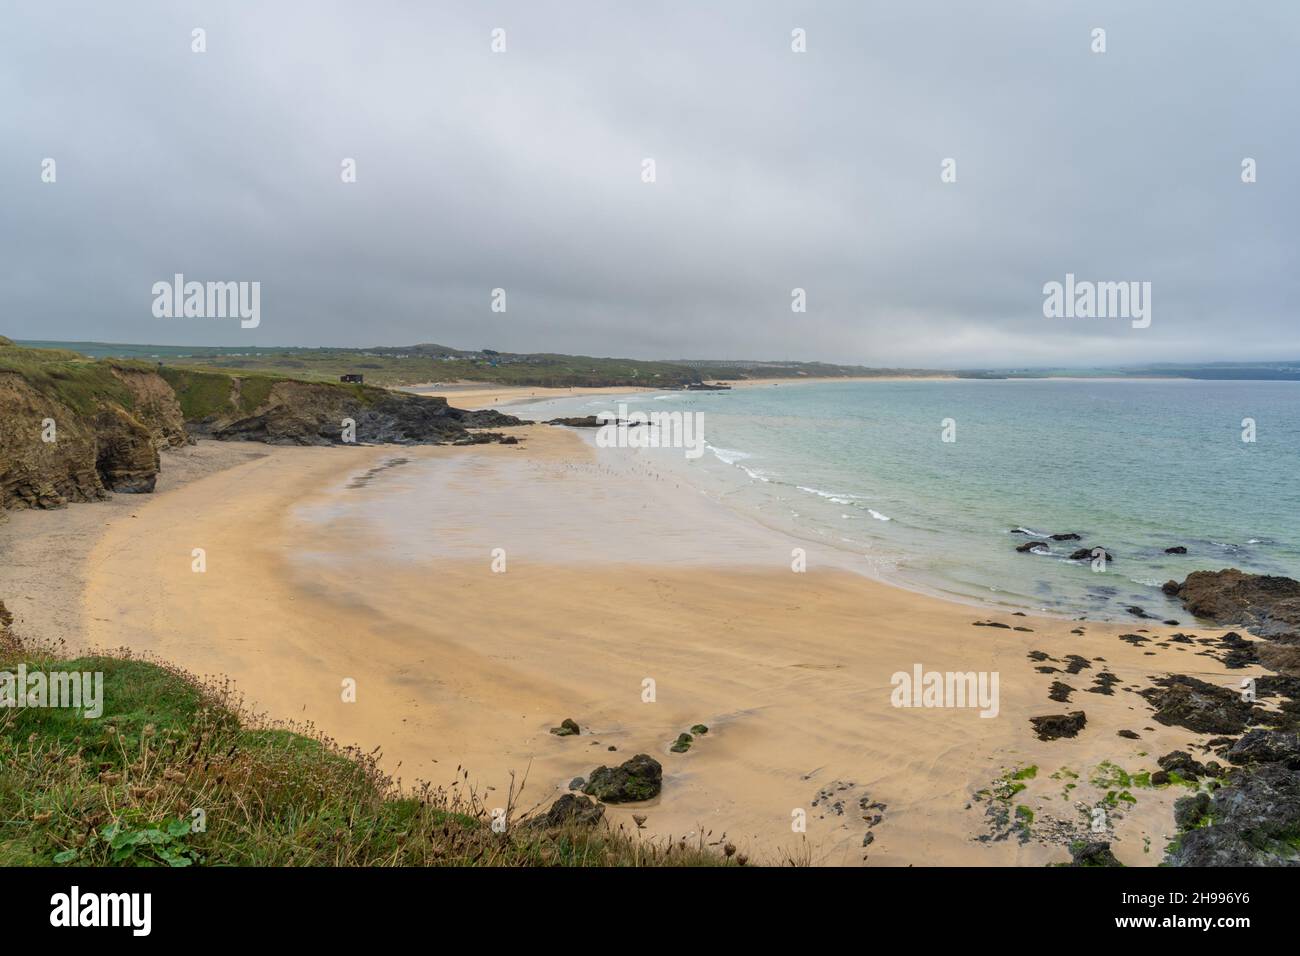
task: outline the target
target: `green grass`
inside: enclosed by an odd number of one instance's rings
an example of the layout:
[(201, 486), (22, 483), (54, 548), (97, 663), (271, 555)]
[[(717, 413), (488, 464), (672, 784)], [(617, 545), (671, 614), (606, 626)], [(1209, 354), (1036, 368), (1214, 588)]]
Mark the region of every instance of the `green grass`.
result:
[(174, 391), (186, 421), (199, 421), (212, 416), (232, 411), (233, 379), (227, 374), (164, 366), (158, 370)]
[(268, 348), (252, 350), (196, 347), (181, 349), (143, 346), (120, 346), (112, 354), (135, 355), (156, 354), (167, 366), (240, 375), (262, 374), (336, 383), (342, 374), (362, 373), (368, 384), (388, 387), (433, 382), (468, 381), (534, 387), (629, 386), (672, 387), (712, 380), (734, 380), (759, 377), (799, 377), (820, 378), (920, 374), (935, 374), (926, 370), (880, 369), (822, 363), (764, 362), (655, 361), (546, 353), (502, 354), (494, 357), (438, 345), (362, 349), (330, 348)]
[(62, 350), (31, 349), (11, 345), (6, 338), (0, 345), (0, 375), (6, 372), (17, 373), (38, 392), (83, 414), (92, 414), (101, 400), (115, 402), (130, 411), (133, 407), (133, 397), (130, 391), (113, 372), (114, 367), (146, 367), (139, 363), (117, 360), (92, 360), (73, 352)]
[(265, 404), (277, 384), (287, 381), (308, 384), (315, 388), (325, 387), (346, 393), (364, 405), (371, 406), (389, 394), (385, 390), (362, 384), (348, 384), (323, 380), (309, 381), (305, 377), (256, 372), (247, 372), (228, 369), (182, 368), (175, 365), (165, 365), (155, 369), (172, 388), (176, 395), (186, 422), (199, 422), (216, 416), (235, 415), (250, 415)]
[(228, 685), (205, 684), (171, 667), (121, 656), (98, 656), (68, 660), (11, 647), (0, 653), (0, 670), (13, 671), (21, 660), (31, 669), (103, 672), (104, 714), (95, 720), (62, 708), (0, 709), (0, 865), (189, 866), (193, 865), (508, 866), (736, 865), (740, 861), (703, 842), (656, 843), (606, 824), (552, 828), (531, 825), (518, 791), (490, 798), (505, 807), (507, 832), (493, 832), (491, 807), (462, 774), (448, 786), (403, 790), (379, 770), (375, 758), (292, 727), (258, 725), (243, 715)]

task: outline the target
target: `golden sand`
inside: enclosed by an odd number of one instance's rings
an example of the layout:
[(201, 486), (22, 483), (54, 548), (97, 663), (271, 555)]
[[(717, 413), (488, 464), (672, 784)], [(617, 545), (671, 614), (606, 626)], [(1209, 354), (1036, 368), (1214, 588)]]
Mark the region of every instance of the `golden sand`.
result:
[[(643, 813), (648, 839), (712, 832), (759, 860), (843, 864), (1037, 864), (1068, 859), (1064, 845), (990, 827), (988, 809), (1031, 808), (1041, 831), (1054, 819), (1076, 824), (1107, 790), (1089, 783), (1104, 760), (1135, 772), (1155, 769), (1155, 756), (1200, 742), (1197, 734), (1156, 724), (1135, 690), (1164, 672), (1193, 673), (1228, 684), (1253, 671), (1228, 672), (1194, 646), (1132, 646), (1116, 636), (1136, 627), (1088, 623), (1081, 637), (1074, 621), (991, 612), (906, 591), (811, 562), (805, 574), (771, 563), (567, 562), (513, 558), (505, 573), (493, 573), (490, 557), (395, 561), (362, 522), (308, 520), (303, 508), (378, 493), (399, 468), (381, 470), (366, 484), (354, 479), (398, 456), (471, 483), (480, 508), (446, 517), (449, 540), (477, 533), (493, 501), (530, 502), (557, 531), (581, 519), (557, 492), (559, 482), (600, 513), (608, 538), (646, 540), (681, 528), (659, 503), (649, 513), (627, 505), (651, 489), (626, 488), (602, 505), (593, 449), (568, 430), (534, 426), (521, 446), (446, 448), (281, 448), (155, 496), (115, 515), (89, 554), (83, 613), (89, 643), (149, 651), (199, 673), (230, 675), (256, 706), (275, 718), (310, 720), (339, 741), (382, 750), (384, 767), (405, 779), (449, 783), (461, 765), (492, 799), (526, 776), (523, 804), (549, 803), (576, 776), (645, 751), (665, 766), (664, 794), (649, 804), (608, 809), (616, 824)], [(974, 709), (893, 707), (891, 677), (919, 665), (934, 671), (997, 671), (1000, 679), (998, 716), (984, 719)], [(1137, 804), (1121, 803), (1109, 837), (1126, 865), (1156, 864), (1171, 833), (1175, 788), (1133, 790)], [(1087, 728), (1075, 739), (1039, 742), (1028, 718), (1079, 709), (1087, 711)], [(1028, 651), (1080, 655), (1093, 663), (1079, 676), (1037, 673)], [(1038, 771), (1008, 803), (973, 798), (1008, 773), (1034, 765)], [(655, 493), (677, 497), (689, 526), (713, 503), (661, 487)], [(667, 750), (678, 734), (701, 722), (710, 728), (685, 755)], [(1103, 667), (1121, 679), (1112, 697), (1085, 692)], [(1046, 699), (1053, 678), (1077, 688), (1069, 705)], [(562, 738), (548, 732), (568, 716), (580, 722), (582, 736)], [(207, 571), (192, 571), (193, 548), (204, 548)], [(988, 618), (1032, 631), (971, 626)], [(355, 704), (341, 699), (348, 678), (358, 687)], [(483, 528), (485, 545), (510, 529)]]

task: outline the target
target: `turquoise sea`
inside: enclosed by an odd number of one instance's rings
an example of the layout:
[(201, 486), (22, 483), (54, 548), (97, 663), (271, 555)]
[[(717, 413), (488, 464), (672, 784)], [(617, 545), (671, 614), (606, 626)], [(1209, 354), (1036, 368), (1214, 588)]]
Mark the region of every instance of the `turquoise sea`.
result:
[[(1068, 614), (1125, 619), (1134, 603), (1161, 618), (1185, 619), (1188, 615), (1161, 594), (1160, 583), (1198, 569), (1234, 568), (1300, 577), (1300, 382), (1054, 379), (827, 382), (738, 388), (729, 392), (649, 392), (626, 397), (580, 396), (509, 409), (519, 415), (540, 418), (614, 410), (621, 400), (632, 410), (701, 412), (707, 452), (695, 460), (661, 450), (652, 453), (727, 505), (826, 549), (868, 574), (933, 593)], [(1017, 554), (1016, 546), (1032, 538), (1013, 529), (1044, 535), (1077, 532), (1082, 541), (1053, 542), (1049, 554)], [(1102, 573), (1066, 557), (1078, 548), (1102, 546), (1115, 558)], [(1254, 420), (1255, 441), (1243, 441), (1243, 419)], [(1187, 547), (1187, 555), (1166, 555), (1171, 546)], [(955, 440), (943, 442), (945, 419)]]

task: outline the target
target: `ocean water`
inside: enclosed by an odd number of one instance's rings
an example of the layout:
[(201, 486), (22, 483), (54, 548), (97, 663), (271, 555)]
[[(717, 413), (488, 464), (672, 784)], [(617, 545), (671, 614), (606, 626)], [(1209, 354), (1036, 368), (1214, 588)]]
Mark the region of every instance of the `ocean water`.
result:
[[(645, 454), (736, 510), (809, 542), (810, 563), (827, 554), (864, 573), (930, 593), (1071, 615), (1132, 619), (1125, 607), (1136, 604), (1155, 616), (1185, 620), (1188, 615), (1161, 593), (1160, 583), (1196, 570), (1228, 567), (1300, 577), (1300, 384), (1280, 382), (1059, 379), (1004, 381), (957, 380), (801, 383), (710, 392), (641, 393), (628, 397), (580, 396), (509, 409), (528, 418), (613, 410), (621, 400), (630, 410), (700, 412), (707, 451), (690, 460), (680, 450), (610, 451)], [(1019, 554), (1014, 548), (1031, 537), (1013, 531), (1081, 534), (1082, 541), (1053, 542), (1048, 554)], [(1101, 572), (1066, 557), (1079, 547), (1104, 547), (1114, 558)], [(1255, 442), (1243, 441), (1243, 418), (1255, 421)], [(946, 418), (954, 423), (952, 442), (942, 441)], [(1185, 546), (1187, 555), (1166, 555), (1164, 549)]]

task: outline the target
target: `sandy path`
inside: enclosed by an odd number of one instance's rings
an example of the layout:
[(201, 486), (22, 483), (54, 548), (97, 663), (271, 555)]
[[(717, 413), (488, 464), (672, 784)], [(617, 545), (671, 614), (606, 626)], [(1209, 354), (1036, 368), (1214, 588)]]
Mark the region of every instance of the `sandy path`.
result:
[[(1167, 669), (1232, 684), (1243, 675), (1179, 645), (1133, 647), (1116, 636), (1137, 627), (1087, 624), (1085, 636), (1072, 635), (1075, 622), (986, 612), (1031, 632), (973, 626), (985, 613), (817, 566), (792, 574), (786, 542), (775, 542), (770, 557), (679, 563), (545, 560), (546, 528), (558, 536), (575, 521), (595, 522), (605, 538), (655, 556), (664, 536), (689, 531), (701, 540), (741, 540), (733, 516), (665, 488), (622, 483), (613, 497), (589, 447), (565, 430), (533, 428), (523, 447), (283, 449), (159, 496), (111, 524), (91, 554), (86, 606), (92, 641), (149, 650), (200, 673), (229, 674), (271, 716), (311, 720), (342, 742), (382, 748), (387, 768), (405, 778), (447, 783), (461, 764), (502, 803), (510, 772), (529, 775), (525, 803), (548, 801), (595, 766), (646, 751), (665, 766), (665, 794), (647, 806), (609, 809), (615, 822), (643, 812), (650, 836), (712, 831), (766, 862), (786, 856), (836, 863), (911, 864), (1038, 864), (1067, 858), (1060, 841), (977, 840), (988, 833), (984, 803), (971, 798), (1005, 771), (1035, 764), (1040, 772), (1014, 800), (1034, 809), (1039, 827), (1087, 817), (1075, 804), (1105, 794), (1087, 780), (1104, 759), (1134, 771), (1155, 769), (1155, 756), (1200, 741), (1196, 734), (1152, 723), (1147, 705), (1131, 691)], [(387, 484), (417, 478), (445, 496), (443, 532), (449, 542), (480, 542), (481, 559), (427, 555), (391, 561), (390, 543), (345, 503), (383, 496)], [(926, 670), (999, 672), (1000, 715), (987, 720), (970, 710), (892, 707), (891, 675), (920, 663)], [(1116, 854), (1129, 865), (1155, 864), (1172, 828), (1170, 806), (1181, 790), (1144, 790), (1112, 820)], [(1089, 724), (1077, 739), (1041, 743), (1030, 734), (1029, 716), (1085, 709)], [(1039, 674), (1025, 655), (1032, 649), (1087, 658), (1092, 666), (1077, 676)], [(712, 729), (687, 755), (666, 750), (677, 733), (701, 721)], [(1103, 666), (1122, 679), (1111, 698), (1085, 692)], [(547, 732), (565, 716), (579, 720), (584, 735), (562, 739)], [(1046, 699), (1053, 678), (1077, 688), (1069, 705)], [(492, 573), (488, 552), (500, 542), (511, 556), (507, 573)], [(412, 463), (348, 481), (398, 456)], [(206, 549), (207, 572), (190, 570), (194, 547)], [(528, 523), (497, 518), (522, 508), (541, 516)], [(357, 702), (341, 701), (343, 680), (356, 680)], [(806, 812), (807, 834), (792, 833), (792, 813)], [(337, 515), (335, 520), (310, 519), (303, 503)], [(566, 503), (559, 484), (584, 503), (581, 514)], [(656, 700), (642, 702), (644, 679), (655, 681)], [(840, 786), (830, 801), (816, 801), (820, 788)], [(476, 507), (457, 509), (467, 486)], [(1137, 731), (1141, 740), (1117, 738), (1120, 728)]]

